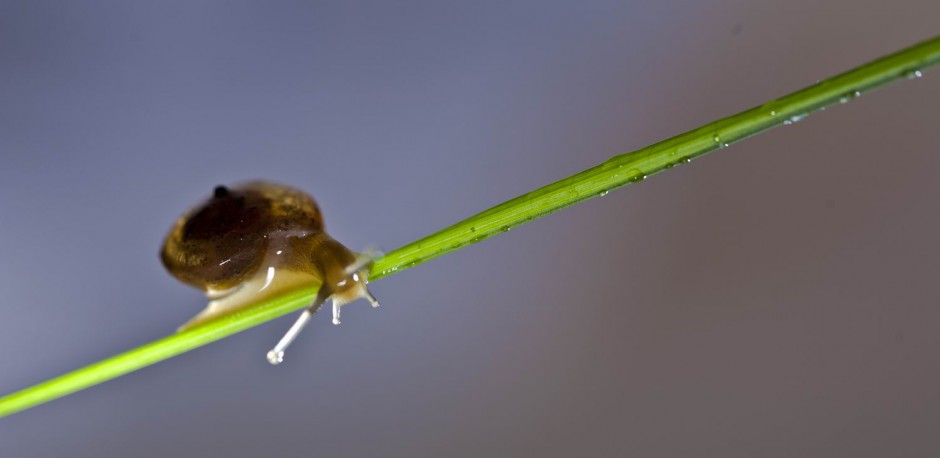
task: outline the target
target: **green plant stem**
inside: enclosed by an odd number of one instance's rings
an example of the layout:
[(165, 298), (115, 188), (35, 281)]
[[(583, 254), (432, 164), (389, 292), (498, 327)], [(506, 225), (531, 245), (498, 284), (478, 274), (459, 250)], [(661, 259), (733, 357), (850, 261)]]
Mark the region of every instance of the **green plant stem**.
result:
[[(377, 279), (403, 270), (477, 242), (529, 221), (636, 181), (781, 124), (796, 122), (811, 113), (831, 105), (844, 103), (873, 88), (901, 78), (919, 76), (919, 71), (940, 62), (940, 37), (935, 37), (778, 99), (635, 151), (616, 156), (597, 166), (515, 198), (389, 253), (375, 263), (372, 278)], [(180, 332), (0, 398), (0, 418), (97, 384), (239, 332), (304, 307), (316, 295), (317, 287), (296, 290), (248, 309), (184, 332)], [(259, 359), (265, 353), (259, 350)]]

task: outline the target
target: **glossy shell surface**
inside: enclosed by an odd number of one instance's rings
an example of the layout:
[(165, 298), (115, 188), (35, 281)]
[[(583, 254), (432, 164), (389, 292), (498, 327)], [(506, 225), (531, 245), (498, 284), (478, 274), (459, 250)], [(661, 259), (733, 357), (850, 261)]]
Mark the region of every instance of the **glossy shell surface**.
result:
[[(164, 244), (161, 258), (168, 271), (181, 281), (208, 292), (217, 292), (229, 290), (249, 280), (272, 261), (276, 266), (304, 270), (304, 260), (293, 256), (298, 241), (312, 235), (322, 234), (324, 230), (322, 214), (313, 198), (299, 190), (281, 185), (263, 182), (253, 182), (229, 188), (218, 186), (211, 197), (182, 216), (173, 227)], [(272, 255), (278, 251), (277, 258), (272, 260)]]

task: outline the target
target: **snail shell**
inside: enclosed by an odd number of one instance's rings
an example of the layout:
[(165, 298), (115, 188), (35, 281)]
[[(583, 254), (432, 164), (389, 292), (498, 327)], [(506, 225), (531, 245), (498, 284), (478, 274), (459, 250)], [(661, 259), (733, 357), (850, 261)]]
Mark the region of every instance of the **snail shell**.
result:
[(179, 328), (188, 329), (229, 314), (286, 290), (306, 285), (320, 285), (320, 295), (308, 311), (311, 315), (328, 298), (332, 298), (335, 324), (339, 324), (339, 307), (360, 297), (378, 305), (366, 287), (372, 262), (371, 256), (354, 253), (325, 233), (321, 211), (313, 198), (301, 191), (287, 186), (265, 182), (251, 182), (232, 187), (217, 186), (211, 197), (189, 211), (178, 220), (166, 238), (161, 254), (161, 260), (168, 271), (179, 280), (203, 291), (210, 300), (206, 309)]

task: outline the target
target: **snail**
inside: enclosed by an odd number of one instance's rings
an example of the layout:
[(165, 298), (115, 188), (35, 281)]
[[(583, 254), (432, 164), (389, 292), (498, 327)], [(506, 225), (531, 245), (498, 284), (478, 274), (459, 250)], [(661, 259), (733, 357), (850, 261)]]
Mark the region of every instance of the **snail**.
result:
[(180, 327), (180, 331), (190, 329), (237, 311), (287, 290), (301, 286), (320, 285), (317, 296), (267, 356), (271, 364), (282, 363), (285, 350), (307, 323), (311, 317), (329, 298), (332, 302), (333, 324), (340, 324), (340, 310), (343, 305), (361, 298), (367, 299), (375, 308), (380, 305), (366, 286), (376, 252), (355, 253), (328, 235), (325, 231), (321, 212), (314, 199), (302, 191), (283, 185), (258, 181), (231, 187), (217, 186), (211, 197), (182, 216), (167, 235), (161, 253), (161, 259), (168, 272), (182, 282), (202, 290), (209, 299), (209, 304), (203, 311)]

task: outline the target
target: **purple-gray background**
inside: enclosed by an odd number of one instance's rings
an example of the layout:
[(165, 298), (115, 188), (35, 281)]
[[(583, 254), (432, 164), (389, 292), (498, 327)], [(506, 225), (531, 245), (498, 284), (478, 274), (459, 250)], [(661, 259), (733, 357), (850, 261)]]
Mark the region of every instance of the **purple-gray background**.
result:
[[(937, 456), (940, 452), (940, 294), (937, 290), (940, 177), (940, 72), (928, 71), (923, 78), (896, 84), (650, 179), (373, 284), (384, 308), (350, 305), (339, 328), (319, 314), (280, 367), (270, 367), (263, 357), (294, 317), (280, 320), (0, 421), (0, 457), (25, 456), (349, 456)], [(757, 104), (936, 34), (940, 9), (938, 1), (737, 1), (697, 2), (259, 2), (1, 2), (0, 13), (0, 394), (12, 391), (166, 335), (200, 309), (205, 300), (164, 273), (156, 254), (174, 218), (218, 184), (261, 177), (303, 187), (319, 199), (331, 233), (352, 247), (394, 248), (495, 204), (628, 151)]]

